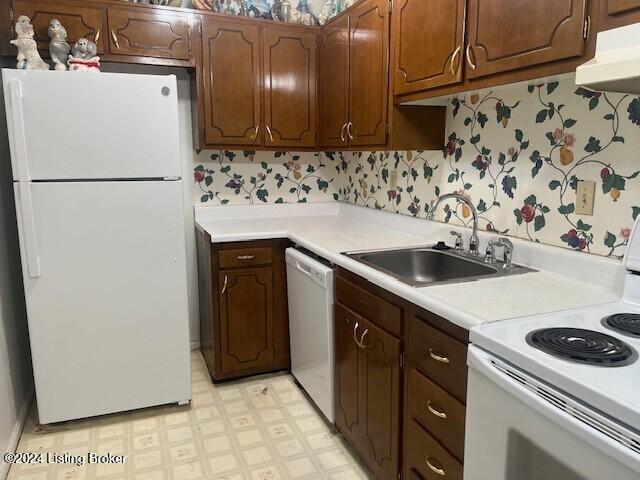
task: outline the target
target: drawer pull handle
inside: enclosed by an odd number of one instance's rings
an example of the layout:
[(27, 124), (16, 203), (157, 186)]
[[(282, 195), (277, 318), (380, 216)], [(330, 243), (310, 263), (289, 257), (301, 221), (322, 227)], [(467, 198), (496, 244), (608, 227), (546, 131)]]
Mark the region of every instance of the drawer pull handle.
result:
[(457, 58), (461, 50), (461, 46), (458, 46), (454, 52), (451, 58), (450, 66), (451, 74), (455, 76), (457, 72), (456, 58)]
[(359, 347), (359, 344), (357, 338), (357, 331), (359, 324), (360, 323), (356, 322), (355, 323), (353, 331), (353, 337), (355, 342)]
[(101, 32), (101, 31), (102, 30), (98, 29), (94, 37), (94, 43), (98, 44), (100, 38)]
[(114, 30), (111, 30), (111, 35), (115, 45), (117, 49), (120, 49), (120, 47), (119, 43), (118, 38)]
[(430, 400), (427, 403), (427, 408), (431, 414), (440, 418), (446, 419), (447, 418), (447, 414), (440, 408), (436, 408), (437, 405), (433, 404)]
[(472, 48), (471, 44), (468, 44), (466, 50), (466, 58), (468, 63), (470, 67), (474, 70), (476, 69), (476, 65), (474, 63), (471, 58)]
[(431, 470), (435, 473), (442, 476), (446, 476), (445, 470), (441, 467), (436, 466), (433, 462), (440, 464), (439, 460), (434, 459), (431, 457), (427, 457), (426, 459), (426, 463), (430, 470)]
[(450, 363), (450, 361), (447, 357), (440, 355), (435, 352), (430, 348), (429, 350), (429, 354), (431, 358), (441, 363), (448, 364)]
[(358, 343), (359, 347), (363, 350), (365, 350), (369, 347), (368, 346), (364, 344), (364, 341), (369, 332), (368, 328), (367, 330), (366, 328), (362, 335), (359, 342)]
[(221, 295), (224, 295), (227, 289), (228, 283), (228, 276), (226, 275), (225, 274), (223, 286), (221, 293)]
[(362, 305), (369, 308), (371, 307), (369, 303), (363, 299), (360, 298), (359, 300), (358, 298), (358, 302)]
[(256, 259), (254, 255), (241, 255), (237, 257), (238, 260), (245, 261)]

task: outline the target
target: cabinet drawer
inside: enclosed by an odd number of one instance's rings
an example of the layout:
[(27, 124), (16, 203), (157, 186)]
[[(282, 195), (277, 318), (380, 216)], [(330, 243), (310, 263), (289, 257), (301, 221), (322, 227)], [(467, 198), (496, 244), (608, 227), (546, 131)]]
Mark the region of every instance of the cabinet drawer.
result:
[(406, 440), (406, 470), (410, 472), (415, 472), (426, 480), (440, 480), (444, 478), (454, 480), (463, 480), (463, 466), (451, 455), (430, 435), (416, 422), (412, 421), (408, 424)]
[(169, 16), (159, 12), (150, 13), (134, 11), (130, 9), (109, 8), (107, 13), (109, 29), (110, 52), (115, 55), (127, 55), (182, 60), (189, 60), (191, 56), (189, 17), (172, 12)]
[(400, 307), (396, 306), (341, 277), (337, 277), (336, 282), (336, 300), (370, 321), (390, 332), (398, 336), (402, 336), (402, 311)]
[(463, 402), (466, 401), (467, 368), (466, 363), (467, 345), (461, 343), (427, 324), (417, 317), (413, 317), (410, 324), (409, 347), (409, 354), (412, 364), (424, 372), (433, 381)]
[(464, 457), (465, 406), (445, 391), (416, 370), (412, 369), (409, 376), (408, 395), (408, 410), (409, 418), (420, 423), (443, 445), (461, 461)]
[(219, 268), (234, 268), (246, 266), (267, 265), (272, 263), (272, 249), (267, 247), (260, 247), (256, 248), (248, 248), (224, 250), (218, 252)]

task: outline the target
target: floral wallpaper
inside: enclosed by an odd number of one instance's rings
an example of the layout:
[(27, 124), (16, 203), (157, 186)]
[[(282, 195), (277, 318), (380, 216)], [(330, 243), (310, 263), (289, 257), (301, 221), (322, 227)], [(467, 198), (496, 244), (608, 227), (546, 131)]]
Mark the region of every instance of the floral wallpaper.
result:
[(218, 152), (202, 152), (194, 169), (194, 180), (197, 185), (197, 200), (204, 203), (212, 203), (220, 205), (234, 204), (317, 202), (334, 200), (338, 199), (339, 172), (337, 159), (342, 155), (307, 152), (303, 153), (282, 152), (220, 151)]
[[(412, 216), (425, 217), (429, 204), (442, 194), (457, 191), (468, 197), (478, 210), (481, 228), (503, 234), (605, 256), (619, 257), (623, 255), (634, 219), (640, 212), (640, 100), (637, 96), (595, 92), (576, 87), (571, 77), (559, 81), (529, 86), (511, 86), (471, 93), (450, 100), (447, 122), (447, 143), (444, 151), (291, 153), (287, 152), (202, 152), (194, 169), (199, 201), (216, 204), (304, 202), (338, 200)], [(579, 181), (597, 182), (593, 216), (576, 214), (576, 192)], [(469, 208), (462, 203), (451, 202), (441, 208), (436, 218), (454, 224), (470, 226), (472, 218)], [(398, 178), (393, 189), (393, 175)]]
[[(594, 92), (577, 87), (570, 78), (558, 82), (529, 86), (513, 86), (470, 94), (452, 99), (448, 110), (447, 145), (443, 152), (375, 152), (347, 154), (341, 162), (346, 181), (338, 191), (342, 200), (409, 215), (425, 217), (429, 204), (441, 194), (457, 191), (468, 197), (478, 210), (482, 228), (530, 240), (607, 256), (622, 257), (634, 219), (640, 212), (640, 98), (629, 95)], [(575, 210), (576, 190), (579, 181), (596, 181), (596, 192), (593, 216), (578, 215)], [(471, 225), (471, 212), (464, 203), (451, 202), (443, 207), (437, 218), (446, 222)], [(397, 173), (397, 188), (391, 188), (391, 175), (394, 169)]]

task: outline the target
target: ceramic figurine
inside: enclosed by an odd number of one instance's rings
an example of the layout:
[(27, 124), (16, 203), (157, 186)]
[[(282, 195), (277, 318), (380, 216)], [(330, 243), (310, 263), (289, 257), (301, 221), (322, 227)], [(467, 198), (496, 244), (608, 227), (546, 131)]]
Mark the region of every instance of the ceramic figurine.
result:
[(97, 48), (95, 43), (85, 38), (80, 38), (74, 45), (69, 56), (69, 71), (100, 71), (100, 57), (96, 56), (97, 52)]
[(271, 14), (274, 19), (279, 21), (286, 22), (290, 22), (292, 19), (292, 8), (289, 0), (276, 0), (271, 7)]
[(67, 31), (58, 19), (51, 19), (48, 29), (48, 35), (50, 39), (49, 50), (51, 58), (54, 63), (54, 70), (63, 71), (67, 70), (67, 60), (71, 48), (67, 41)]
[(29, 17), (23, 15), (18, 18), (15, 27), (15, 31), (17, 35), (16, 39), (10, 41), (18, 50), (16, 68), (30, 70), (49, 70), (49, 65), (43, 61), (38, 51), (36, 42), (34, 39), (34, 30)]
[(324, 4), (321, 12), (319, 15), (318, 20), (321, 25), (323, 25), (330, 19), (335, 16), (338, 10), (336, 0), (326, 0), (325, 4)]

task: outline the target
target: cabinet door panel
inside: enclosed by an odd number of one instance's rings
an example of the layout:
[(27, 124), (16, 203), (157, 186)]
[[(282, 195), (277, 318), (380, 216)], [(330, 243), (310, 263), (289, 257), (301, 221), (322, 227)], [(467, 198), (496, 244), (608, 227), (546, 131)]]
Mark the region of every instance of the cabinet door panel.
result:
[(401, 341), (367, 321), (363, 321), (358, 333), (361, 338), (366, 396), (366, 403), (363, 410), (364, 429), (363, 433), (369, 453), (369, 465), (377, 479), (396, 479), (399, 468), (399, 434), (400, 412), (400, 367)]
[[(497, 73), (565, 59), (582, 55), (585, 44), (583, 33), (585, 14), (585, 0), (469, 0), (468, 10), (469, 43), (471, 47), (466, 73), (468, 78), (475, 78)], [(471, 68), (471, 61), (477, 68)]]
[(109, 8), (107, 16), (110, 33), (109, 38), (111, 54), (120, 55), (144, 56), (173, 59), (186, 60), (190, 59), (190, 36), (189, 17), (173, 12), (169, 15), (160, 12), (156, 13), (136, 12), (130, 8), (126, 9)]
[(222, 290), (220, 294), (220, 336), (222, 369), (225, 374), (232, 372), (272, 366), (274, 362), (273, 317), (273, 275), (271, 267), (263, 268), (223, 271), (218, 274)]
[(264, 28), (264, 69), (265, 128), (269, 127), (264, 145), (278, 147), (313, 147), (316, 143), (316, 35), (312, 33), (302, 33), (298, 30), (286, 30), (278, 28)]
[(600, 0), (600, 15), (599, 30), (605, 30), (635, 23), (640, 22), (640, 0)]
[(359, 372), (359, 349), (354, 340), (355, 316), (340, 304), (335, 303), (335, 367), (336, 423), (342, 432), (356, 448), (360, 445), (361, 429), (360, 408), (362, 387)]
[(387, 137), (388, 95), (389, 4), (387, 0), (372, 0), (364, 2), (355, 8), (350, 15), (350, 116), (352, 124), (351, 133), (354, 137), (351, 141), (352, 146), (366, 146), (385, 145)]
[(342, 147), (347, 145), (346, 126), (349, 120), (349, 16), (344, 16), (327, 27), (321, 38), (320, 82), (321, 122), (321, 146), (328, 147)]
[[(394, 5), (395, 74), (394, 93), (402, 94), (462, 82), (462, 73), (464, 40), (465, 0), (400, 0)], [(422, 48), (427, 44), (429, 48)]]
[(238, 22), (218, 20), (203, 22), (203, 66), (202, 70), (204, 91), (204, 136), (206, 145), (259, 145), (263, 142), (260, 126), (261, 113), (260, 68), (260, 36), (259, 27)]
[(35, 37), (39, 49), (47, 51), (49, 46), (48, 27), (51, 19), (56, 18), (65, 26), (68, 36), (67, 42), (72, 45), (80, 38), (86, 38), (95, 42), (99, 54), (104, 53), (103, 35), (102, 29), (103, 23), (103, 9), (84, 6), (68, 5), (64, 3), (56, 4), (48, 2), (17, 0), (14, 4), (14, 18), (25, 15), (30, 17), (34, 27)]

